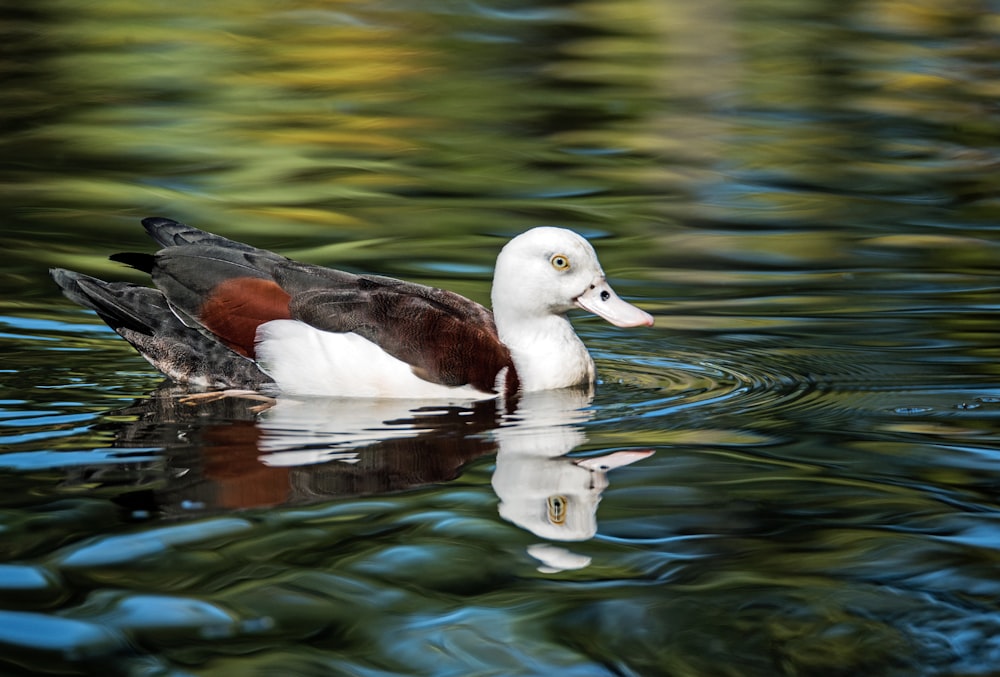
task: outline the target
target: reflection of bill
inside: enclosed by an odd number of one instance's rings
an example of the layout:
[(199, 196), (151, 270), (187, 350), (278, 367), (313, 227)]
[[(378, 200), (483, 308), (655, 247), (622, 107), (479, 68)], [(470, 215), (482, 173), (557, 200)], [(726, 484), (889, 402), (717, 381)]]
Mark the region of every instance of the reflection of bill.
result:
[(608, 485), (607, 471), (633, 463), (651, 455), (652, 450), (622, 451), (598, 457), (583, 458), (547, 457), (531, 454), (509, 453), (501, 447), (492, 481), (494, 489), (501, 501), (499, 509), (501, 516), (542, 538), (561, 541), (582, 541), (594, 537), (597, 529), (596, 511), (603, 491)]
[[(592, 410), (586, 408), (591, 398), (590, 391), (568, 391), (531, 394), (525, 398), (517, 409), (515, 425), (501, 427), (494, 433), (498, 443), (496, 467), (492, 479), (493, 488), (500, 500), (499, 513), (505, 519), (542, 538), (558, 541), (583, 541), (593, 537), (597, 530), (596, 512), (603, 491), (608, 485), (607, 472), (648, 457), (654, 452), (650, 450), (621, 451), (597, 457), (573, 458), (565, 456), (587, 440), (581, 424), (592, 416)], [(545, 564), (543, 572), (581, 568), (589, 563), (589, 559), (553, 545), (537, 545), (530, 548), (528, 553)]]

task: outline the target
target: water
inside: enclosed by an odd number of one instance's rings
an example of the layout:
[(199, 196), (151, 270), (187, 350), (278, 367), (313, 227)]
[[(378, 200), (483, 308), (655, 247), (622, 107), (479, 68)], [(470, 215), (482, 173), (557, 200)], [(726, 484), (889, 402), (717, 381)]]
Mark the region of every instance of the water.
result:
[[(5, 674), (989, 675), (1000, 667), (998, 448), (1000, 393), (996, 348), (1000, 15), (990, 2), (750, 2), (423, 3), (94, 3), (51, 0), (3, 8), (0, 294), (0, 667)], [(620, 330), (583, 316), (574, 321), (601, 374), (595, 391), (537, 394), (509, 413), (488, 402), (471, 407), (284, 400), (269, 410), (248, 399), (188, 404), (94, 316), (62, 299), (45, 270), (57, 265), (116, 280), (141, 278), (104, 258), (115, 250), (150, 251), (137, 220), (156, 213), (309, 261), (444, 286), (486, 303), (493, 259), (507, 237), (536, 224), (561, 224), (591, 237), (618, 292), (657, 316), (654, 329)]]

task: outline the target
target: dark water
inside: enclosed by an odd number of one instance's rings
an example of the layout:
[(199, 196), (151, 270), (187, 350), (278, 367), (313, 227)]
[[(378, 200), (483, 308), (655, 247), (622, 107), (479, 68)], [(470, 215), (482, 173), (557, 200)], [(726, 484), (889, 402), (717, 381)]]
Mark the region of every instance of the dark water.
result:
[[(992, 675), (1000, 673), (1000, 380), (996, 334), (1000, 206), (1000, 7), (991, 2), (672, 1), (363, 3), (42, 2), (2, 4), (0, 355), (0, 669), (4, 674), (201, 675)], [(495, 253), (508, 237), (534, 224), (561, 224), (591, 236), (618, 291), (657, 316), (654, 329), (619, 330), (582, 316), (575, 324), (596, 358), (601, 381), (593, 393), (544, 393), (525, 399), (513, 415), (493, 407), (285, 401), (264, 412), (245, 399), (188, 405), (97, 318), (61, 299), (45, 270), (53, 264), (116, 279), (140, 279), (104, 257), (113, 250), (150, 250), (137, 220), (151, 214), (170, 216), (305, 260), (445, 286), (485, 303)]]

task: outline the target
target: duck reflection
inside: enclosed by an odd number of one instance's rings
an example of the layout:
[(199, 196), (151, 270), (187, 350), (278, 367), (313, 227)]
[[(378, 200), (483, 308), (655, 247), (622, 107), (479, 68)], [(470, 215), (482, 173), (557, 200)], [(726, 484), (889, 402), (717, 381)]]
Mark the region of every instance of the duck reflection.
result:
[[(621, 451), (599, 456), (573, 457), (566, 456), (587, 441), (582, 424), (592, 417), (592, 390), (565, 390), (525, 394), (513, 417), (512, 425), (501, 426), (495, 433), (498, 444), (496, 466), (492, 479), (492, 486), (499, 499), (499, 513), (503, 518), (544, 539), (558, 541), (586, 541), (597, 533), (597, 510), (603, 490), (608, 486), (607, 472), (650, 456), (653, 450)], [(544, 564), (540, 569), (547, 572), (581, 568), (590, 564), (590, 559), (551, 544), (535, 544), (527, 552)]]
[[(142, 513), (155, 513), (166, 517), (252, 508), (312, 503), (333, 498), (386, 493), (453, 480), (471, 460), (496, 452), (496, 444), (487, 433), (497, 427), (500, 413), (494, 401), (474, 401), (458, 405), (420, 406), (411, 402), (333, 399), (298, 400), (281, 398), (265, 409), (257, 401), (231, 397), (184, 404), (179, 392), (166, 387), (110, 417), (116, 420), (114, 447), (126, 449), (163, 449), (161, 466), (147, 470), (155, 476), (142, 482), (144, 489), (121, 496), (119, 502)], [(108, 468), (95, 468), (108, 479)], [(97, 477), (87, 476), (79, 479), (92, 483)]]
[[(568, 457), (587, 441), (583, 424), (593, 417), (591, 389), (572, 389), (524, 394), (510, 412), (503, 410), (499, 401), (486, 400), (436, 405), (403, 400), (279, 399), (265, 408), (256, 401), (232, 397), (186, 405), (169, 386), (159, 391), (110, 417), (117, 449), (163, 449), (157, 465), (146, 470), (157, 475), (153, 481), (141, 481), (133, 468), (129, 481), (142, 487), (122, 494), (118, 501), (134, 510), (168, 516), (317, 502), (333, 498), (386, 493), (453, 480), (471, 460), (493, 454), (497, 457), (491, 484), (499, 499), (499, 514), (506, 520), (548, 541), (584, 541), (597, 532), (597, 508), (608, 482), (606, 472), (649, 456), (652, 451), (622, 451), (598, 456)], [(583, 565), (559, 548), (551, 545), (528, 551), (557, 570)], [(87, 482), (112, 479), (106, 466), (76, 479)]]

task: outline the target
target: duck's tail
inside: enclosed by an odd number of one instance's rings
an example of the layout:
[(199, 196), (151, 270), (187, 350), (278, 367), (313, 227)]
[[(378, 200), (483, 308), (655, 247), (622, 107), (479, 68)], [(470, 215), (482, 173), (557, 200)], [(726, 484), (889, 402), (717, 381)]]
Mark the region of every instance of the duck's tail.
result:
[(156, 368), (177, 382), (205, 388), (232, 388), (258, 390), (272, 381), (253, 361), (234, 352), (213, 337), (183, 323), (170, 307), (164, 295), (156, 289), (124, 282), (108, 282), (68, 270), (56, 268), (50, 271), (55, 281), (70, 300), (95, 311), (104, 322), (127, 341)]

